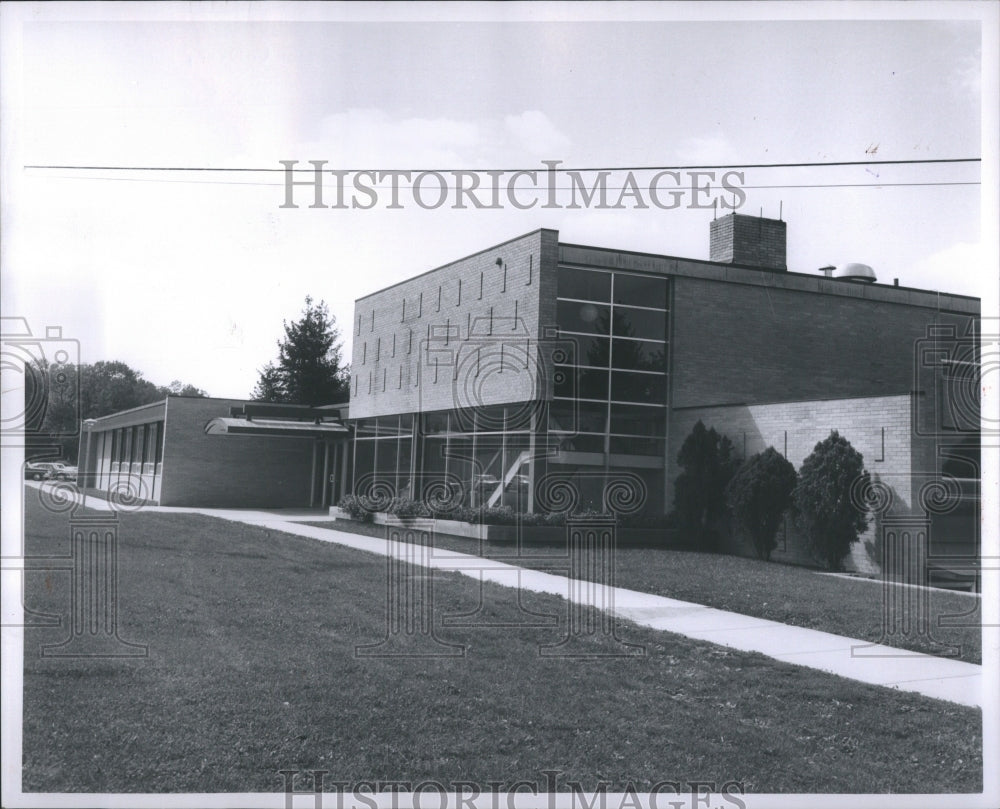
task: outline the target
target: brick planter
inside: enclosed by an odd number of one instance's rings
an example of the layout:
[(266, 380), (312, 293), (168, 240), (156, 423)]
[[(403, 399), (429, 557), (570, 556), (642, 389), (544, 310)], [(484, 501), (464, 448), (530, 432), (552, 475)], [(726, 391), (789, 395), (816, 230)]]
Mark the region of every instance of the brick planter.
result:
[[(565, 541), (566, 526), (533, 526), (487, 525), (441, 519), (437, 519), (432, 521), (435, 532), (443, 535), (480, 540), (501, 544), (511, 544), (516, 543), (519, 529), (522, 544), (558, 544)], [(658, 528), (641, 528), (619, 527), (616, 533), (617, 545), (624, 547), (674, 548), (679, 546), (678, 532), (674, 529)], [(394, 527), (405, 527), (425, 518), (415, 517), (411, 519), (376, 511), (372, 519), (373, 524)], [(354, 521), (348, 513), (338, 507), (331, 507), (329, 513), (338, 520)]]

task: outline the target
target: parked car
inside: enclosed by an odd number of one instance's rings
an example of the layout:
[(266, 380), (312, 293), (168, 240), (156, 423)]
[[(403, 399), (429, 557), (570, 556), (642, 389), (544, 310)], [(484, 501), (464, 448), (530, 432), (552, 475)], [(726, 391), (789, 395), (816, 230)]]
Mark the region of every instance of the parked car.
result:
[(44, 465), (30, 462), (27, 462), (24, 467), (24, 473), (25, 479), (38, 481), (51, 479), (52, 475), (51, 470)]
[(69, 465), (62, 462), (39, 462), (32, 465), (49, 471), (51, 479), (76, 482), (78, 473), (78, 467)]

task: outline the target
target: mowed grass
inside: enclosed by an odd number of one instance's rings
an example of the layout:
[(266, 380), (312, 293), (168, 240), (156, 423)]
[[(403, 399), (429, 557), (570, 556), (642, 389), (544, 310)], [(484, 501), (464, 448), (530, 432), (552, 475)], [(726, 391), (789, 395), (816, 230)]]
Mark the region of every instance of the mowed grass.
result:
[[(978, 664), (982, 663), (981, 599), (975, 596), (932, 588), (922, 591), (876, 581), (828, 575), (805, 568), (735, 556), (665, 549), (617, 547), (615, 559), (616, 586), (650, 593), (743, 614), (924, 653), (946, 656)], [(434, 539), (439, 547), (565, 575), (565, 545), (521, 548), (508, 544), (485, 543), (478, 540), (439, 536)], [(926, 599), (922, 608), (913, 600), (914, 610), (926, 608), (930, 626), (930, 634), (912, 630), (887, 632), (882, 608), (888, 594), (883, 587), (893, 588), (892, 596)], [(385, 527), (337, 520), (309, 524), (373, 536), (385, 536)]]
[[(619, 637), (646, 649), (643, 658), (540, 658), (539, 647), (564, 638), (568, 605), (559, 597), (528, 593), (514, 591), (451, 573), (432, 573), (435, 624), (441, 641), (465, 646), (463, 657), (357, 657), (356, 645), (377, 642), (386, 635), (386, 559), (373, 554), (207, 517), (143, 512), (120, 517), (120, 636), (149, 646), (148, 659), (93, 660), (41, 658), (39, 645), (62, 641), (66, 629), (32, 629), (25, 632), (23, 782), (25, 791), (184, 792), (281, 791), (281, 769), (328, 769), (327, 780), (477, 781), (545, 783), (542, 770), (558, 770), (560, 789), (573, 780), (592, 790), (600, 781), (641, 791), (659, 780), (739, 782), (750, 792), (977, 792), (982, 786), (981, 711), (871, 686), (625, 623)], [(27, 491), (27, 553), (68, 554), (69, 516), (44, 512)], [(68, 615), (68, 572), (26, 573), (27, 607)], [(473, 612), (480, 625), (462, 629), (442, 626), (442, 615)], [(556, 617), (558, 625), (546, 628), (497, 626), (528, 621), (526, 611)], [(601, 635), (583, 643), (589, 651), (616, 651), (615, 641)], [(412, 635), (408, 651), (427, 650), (426, 636)]]

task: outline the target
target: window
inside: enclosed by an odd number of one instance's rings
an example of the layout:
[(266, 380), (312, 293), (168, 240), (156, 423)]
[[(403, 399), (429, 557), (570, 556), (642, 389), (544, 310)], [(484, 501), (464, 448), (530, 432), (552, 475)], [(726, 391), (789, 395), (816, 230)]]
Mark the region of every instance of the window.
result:
[(558, 300), (557, 305), (557, 322), (561, 331), (601, 334), (608, 334), (610, 323), (610, 307), (597, 304)]
[(628, 308), (616, 306), (614, 310), (613, 321), (613, 333), (617, 336), (657, 340), (664, 340), (666, 335), (666, 313), (662, 311)]
[(553, 400), (550, 406), (550, 417), (549, 426), (551, 430), (565, 432), (606, 433), (607, 405), (603, 403)]
[(426, 434), (431, 434), (446, 433), (448, 429), (448, 414), (444, 411), (439, 412), (424, 414), (423, 421), (423, 432)]
[(564, 267), (559, 267), (557, 278), (557, 297), (592, 301), (607, 302), (611, 300), (611, 273), (582, 270)]
[(638, 436), (665, 437), (666, 408), (612, 403), (611, 408), (611, 433)]
[(666, 372), (666, 352), (664, 343), (618, 338), (614, 338), (613, 345), (612, 364), (616, 369), (661, 372)]
[(640, 373), (631, 373), (614, 371), (612, 375), (611, 384), (611, 398), (616, 401), (633, 402), (664, 405), (666, 401), (666, 379), (664, 375)]
[(665, 450), (665, 441), (662, 439), (610, 436), (609, 451), (613, 453), (663, 457)]
[(607, 400), (608, 396), (608, 371), (597, 369), (568, 366), (556, 366), (554, 378), (554, 395), (559, 397)]
[(606, 337), (598, 336), (570, 335), (560, 338), (560, 343), (566, 343), (565, 349), (561, 345), (553, 351), (553, 362), (560, 364), (570, 364), (604, 368), (608, 368), (611, 349), (611, 341)]
[(628, 275), (616, 273), (614, 277), (614, 303), (631, 306), (650, 307), (667, 309), (667, 278)]

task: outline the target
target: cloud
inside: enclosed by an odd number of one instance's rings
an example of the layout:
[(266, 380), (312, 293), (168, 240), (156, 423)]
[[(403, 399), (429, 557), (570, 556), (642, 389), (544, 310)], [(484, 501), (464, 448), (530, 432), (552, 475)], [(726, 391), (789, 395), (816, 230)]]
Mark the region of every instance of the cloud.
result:
[(486, 130), (480, 123), (449, 118), (394, 118), (382, 109), (353, 109), (327, 116), (321, 121), (318, 142), (307, 146), (310, 155), (328, 158), (345, 167), (393, 169), (398, 168), (453, 168), (465, 166), (488, 146), (490, 139)]
[(500, 118), (466, 119), (443, 117), (399, 117), (377, 108), (354, 108), (328, 115), (320, 122), (318, 135), (310, 142), (301, 144), (297, 152), (310, 158), (326, 158), (346, 168), (475, 168), (510, 165), (530, 159), (539, 160), (563, 155), (572, 141), (540, 110), (528, 110)]
[(687, 137), (676, 150), (679, 163), (702, 165), (731, 163), (737, 161), (736, 149), (723, 134), (716, 134), (712, 135)]
[(516, 115), (507, 115), (504, 120), (505, 131), (514, 141), (514, 145), (531, 154), (540, 157), (550, 157), (563, 152), (571, 143), (570, 138), (563, 134), (543, 112), (535, 110), (529, 110)]
[[(979, 243), (958, 242), (945, 249), (919, 260), (901, 273), (900, 282), (907, 286), (929, 289), (936, 289), (949, 292), (980, 297), (984, 295), (988, 274), (983, 247)], [(879, 278), (884, 284), (889, 279)]]

